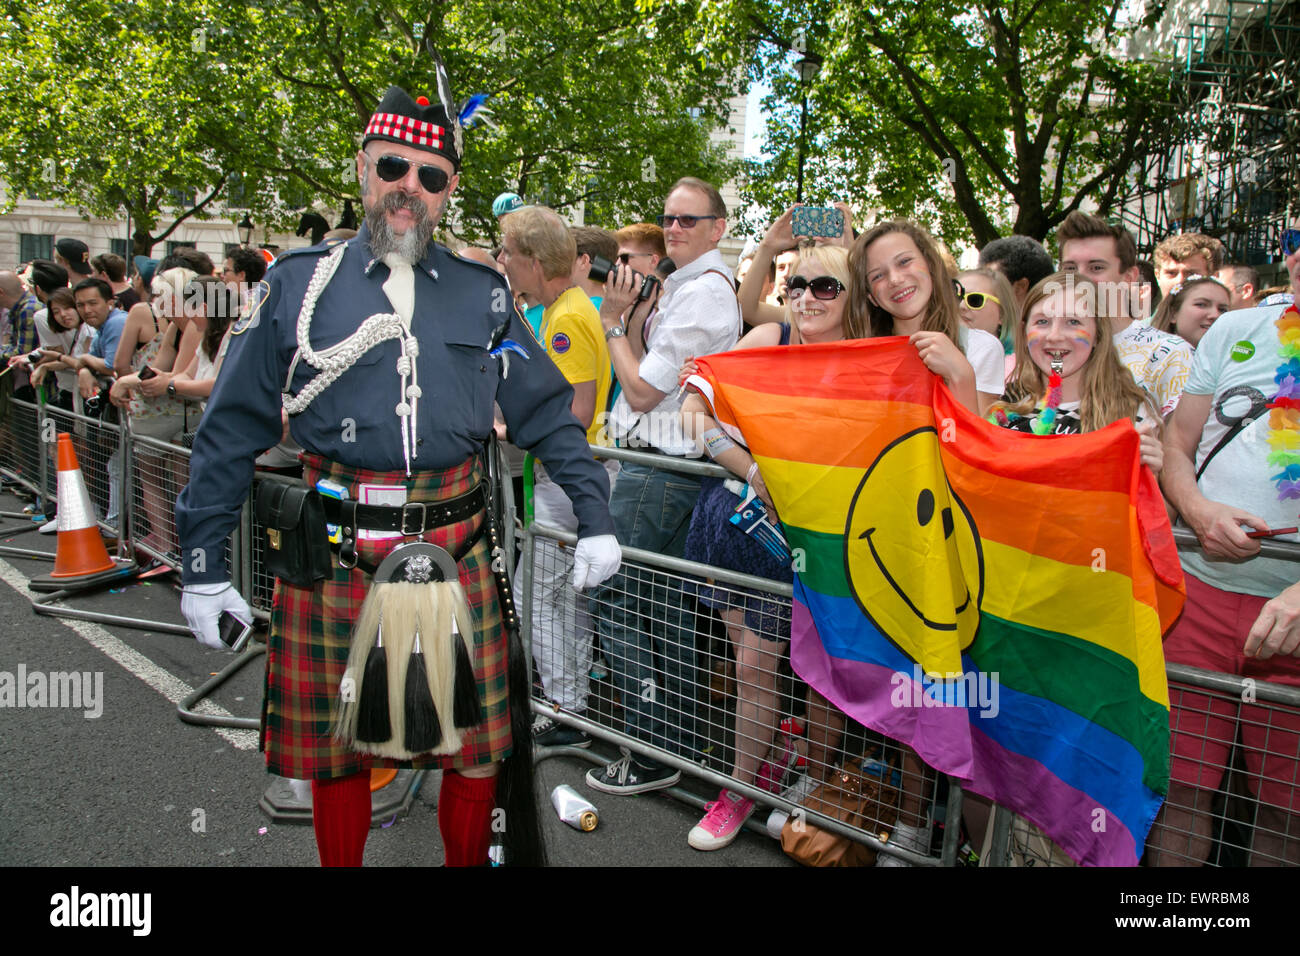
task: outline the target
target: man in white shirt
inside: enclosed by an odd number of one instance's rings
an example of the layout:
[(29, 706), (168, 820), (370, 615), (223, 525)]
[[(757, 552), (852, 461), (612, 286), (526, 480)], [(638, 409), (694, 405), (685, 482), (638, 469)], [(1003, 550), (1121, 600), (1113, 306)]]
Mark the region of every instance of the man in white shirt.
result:
[[(623, 319), (641, 289), (642, 277), (623, 265), (607, 281), (600, 313), (615, 374), (622, 388), (609, 419), (609, 435), (625, 445), (677, 457), (697, 457), (696, 443), (682, 431), (678, 371), (689, 358), (729, 350), (739, 338), (741, 323), (732, 274), (716, 248), (726, 229), (726, 207), (715, 187), (695, 178), (683, 178), (669, 192), (660, 221), (668, 254), (678, 269), (666, 279), (656, 315), (649, 322), (644, 355), (638, 358), (627, 338)], [(688, 598), (680, 587), (654, 584), (622, 572), (592, 594), (591, 612), (624, 709), (627, 734), (690, 759), (695, 754), (696, 669), (695, 631)], [(625, 462), (609, 506), (620, 544), (680, 558), (701, 482), (698, 477)], [(587, 774), (588, 785), (607, 793), (632, 794), (673, 785), (681, 773), (640, 755), (630, 755)]]
[(1121, 362), (1148, 393), (1163, 416), (1168, 416), (1177, 405), (1190, 371), (1193, 353), (1191, 346), (1176, 335), (1158, 331), (1134, 319), (1131, 309), (1131, 293), (1139, 279), (1135, 241), (1124, 227), (1110, 225), (1100, 218), (1076, 210), (1068, 215), (1057, 232), (1061, 271), (1079, 273), (1096, 283), (1100, 294), (1099, 313), (1109, 318), (1116, 347)]

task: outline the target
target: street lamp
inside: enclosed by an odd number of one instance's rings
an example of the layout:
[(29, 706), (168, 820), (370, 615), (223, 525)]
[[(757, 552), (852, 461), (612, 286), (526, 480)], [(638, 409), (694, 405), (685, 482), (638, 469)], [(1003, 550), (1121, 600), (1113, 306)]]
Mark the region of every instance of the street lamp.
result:
[(816, 76), (820, 69), (820, 63), (805, 56), (796, 63), (796, 69), (798, 74), (801, 97), (801, 105), (797, 173), (796, 202), (803, 202), (803, 178), (805, 154), (806, 121), (807, 103), (807, 90)]
[(242, 219), (236, 226), (240, 237), (241, 245), (246, 248), (249, 246), (255, 227), (246, 212)]

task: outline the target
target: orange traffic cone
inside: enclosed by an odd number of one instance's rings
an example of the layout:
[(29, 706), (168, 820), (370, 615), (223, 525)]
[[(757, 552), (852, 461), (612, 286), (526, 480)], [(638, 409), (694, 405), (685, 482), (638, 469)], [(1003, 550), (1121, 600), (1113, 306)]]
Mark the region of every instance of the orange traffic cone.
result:
[(57, 549), (54, 570), (49, 574), (34, 578), (30, 585), (33, 590), (48, 591), (89, 587), (128, 573), (134, 569), (133, 563), (118, 563), (109, 556), (99, 530), (94, 511), (69, 433), (59, 433), (57, 451), (58, 483)]

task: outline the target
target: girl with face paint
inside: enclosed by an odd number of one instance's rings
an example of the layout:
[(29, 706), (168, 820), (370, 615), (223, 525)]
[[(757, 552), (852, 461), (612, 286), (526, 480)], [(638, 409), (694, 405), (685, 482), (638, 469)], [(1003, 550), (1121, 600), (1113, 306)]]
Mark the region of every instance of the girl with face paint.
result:
[(1005, 397), (991, 408), (990, 420), (1003, 427), (1040, 435), (1067, 434), (1094, 431), (1122, 418), (1133, 418), (1141, 436), (1142, 460), (1158, 474), (1163, 460), (1157, 431), (1161, 418), (1147, 396), (1117, 359), (1108, 318), (1098, 313), (1103, 301), (1095, 284), (1073, 273), (1058, 273), (1039, 282), (1028, 295), (1022, 309), (1022, 320), (1015, 329), (1016, 370)]

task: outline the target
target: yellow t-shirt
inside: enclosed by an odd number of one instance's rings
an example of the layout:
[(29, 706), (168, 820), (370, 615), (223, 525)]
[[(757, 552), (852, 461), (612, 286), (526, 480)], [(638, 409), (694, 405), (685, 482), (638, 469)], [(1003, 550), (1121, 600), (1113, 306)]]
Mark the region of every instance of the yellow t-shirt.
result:
[(598, 312), (591, 300), (582, 289), (574, 287), (565, 291), (542, 313), (540, 341), (570, 385), (596, 381), (595, 413), (587, 435), (590, 444), (610, 444), (603, 421), (612, 380), (612, 368)]

